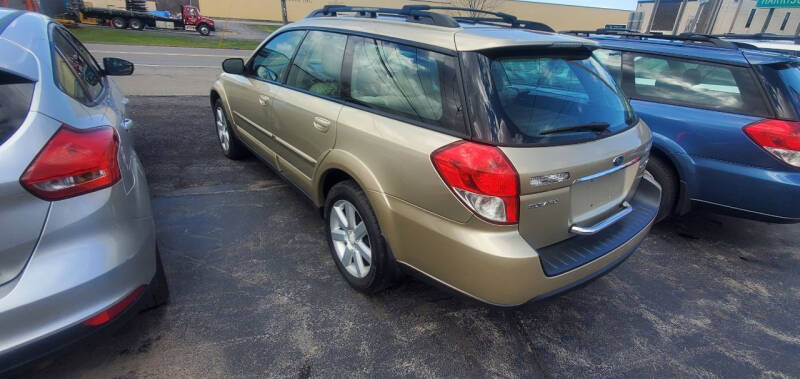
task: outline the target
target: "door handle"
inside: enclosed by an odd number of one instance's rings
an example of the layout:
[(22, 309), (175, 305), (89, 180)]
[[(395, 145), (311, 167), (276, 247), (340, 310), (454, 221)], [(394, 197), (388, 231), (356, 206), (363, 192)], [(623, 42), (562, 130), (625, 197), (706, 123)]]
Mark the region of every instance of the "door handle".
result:
[(322, 132), (326, 132), (328, 131), (331, 124), (331, 121), (322, 117), (314, 117), (314, 119), (313, 124), (316, 129)]
[(259, 103), (263, 106), (270, 104), (271, 100), (272, 99), (268, 96), (266, 95), (259, 95)]

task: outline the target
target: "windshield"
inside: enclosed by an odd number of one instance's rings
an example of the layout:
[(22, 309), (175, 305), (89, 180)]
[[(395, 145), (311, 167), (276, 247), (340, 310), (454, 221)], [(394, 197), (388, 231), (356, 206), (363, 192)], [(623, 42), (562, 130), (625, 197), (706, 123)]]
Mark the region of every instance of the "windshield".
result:
[(548, 53), (532, 55), (504, 55), (487, 57), (494, 101), (502, 119), (498, 127), (502, 129), (493, 133), (500, 144), (509, 145), (551, 145), (577, 143), (604, 137), (625, 130), (636, 121), (635, 113), (611, 76), (588, 51), (568, 53)]

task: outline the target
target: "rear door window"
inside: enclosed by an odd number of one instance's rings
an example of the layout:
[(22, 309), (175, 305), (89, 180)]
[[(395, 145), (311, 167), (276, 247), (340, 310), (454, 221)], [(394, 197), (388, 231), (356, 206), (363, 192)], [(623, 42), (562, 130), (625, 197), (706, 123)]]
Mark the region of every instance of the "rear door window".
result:
[(315, 31), (310, 31), (304, 40), (293, 62), (287, 81), (288, 85), (321, 95), (337, 98), (340, 98), (341, 71), (343, 58), (347, 40), (347, 36), (343, 34)]
[(248, 68), (248, 73), (253, 76), (261, 80), (279, 82), (283, 79), (285, 74), (288, 70), (290, 61), (295, 51), (305, 35), (306, 31), (290, 31), (281, 34), (275, 37), (257, 51), (249, 63)]
[(6, 142), (16, 131), (21, 126), (28, 114), (35, 85), (35, 83), (26, 79), (7, 73), (0, 71), (0, 110), (0, 145)]
[(758, 84), (748, 69), (739, 67), (693, 61), (667, 57), (632, 54), (633, 70), (633, 83), (629, 86), (632, 90), (629, 94), (633, 98), (707, 109), (737, 113), (763, 115), (767, 113), (764, 101), (758, 90)]
[(345, 94), (348, 100), (360, 105), (404, 118), (462, 133), (464, 130), (463, 117), (460, 112), (460, 96), (458, 91), (457, 64), (455, 57), (411, 46), (391, 42), (359, 37), (351, 37), (352, 70), (350, 74), (349, 91)]

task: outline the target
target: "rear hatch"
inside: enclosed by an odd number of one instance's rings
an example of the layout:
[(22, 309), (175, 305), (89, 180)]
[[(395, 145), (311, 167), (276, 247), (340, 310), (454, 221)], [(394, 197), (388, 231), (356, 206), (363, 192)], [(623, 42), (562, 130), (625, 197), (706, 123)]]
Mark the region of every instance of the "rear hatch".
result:
[(30, 129), (29, 125), (36, 123), (38, 118), (53, 122), (50, 118), (29, 112), (35, 86), (34, 81), (0, 70), (0, 137), (0, 212), (0, 228), (2, 232), (0, 240), (0, 286), (12, 280), (22, 271), (34, 249), (46, 219), (50, 203), (35, 197), (25, 190), (20, 183), (20, 178), (27, 166), (47, 140), (47, 136), (42, 136), (40, 131)]
[[(590, 48), (551, 48), (499, 49), (461, 54), (466, 69), (480, 72), (479, 80), (466, 84), (473, 139), (499, 146), (518, 172), (520, 185), (519, 231), (535, 249), (548, 246), (576, 235), (574, 227), (590, 227), (625, 210), (626, 202), (635, 191), (646, 160), (651, 138), (649, 131), (638, 119), (613, 79), (593, 57)], [(475, 106), (479, 100), (490, 107)]]

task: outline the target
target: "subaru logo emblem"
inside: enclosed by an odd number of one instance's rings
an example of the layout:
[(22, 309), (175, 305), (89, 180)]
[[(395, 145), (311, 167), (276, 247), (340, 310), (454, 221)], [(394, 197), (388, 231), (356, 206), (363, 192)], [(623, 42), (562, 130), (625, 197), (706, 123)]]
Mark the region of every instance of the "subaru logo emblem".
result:
[(615, 158), (612, 160), (613, 166), (620, 166), (623, 164), (624, 158), (623, 156), (619, 156)]

